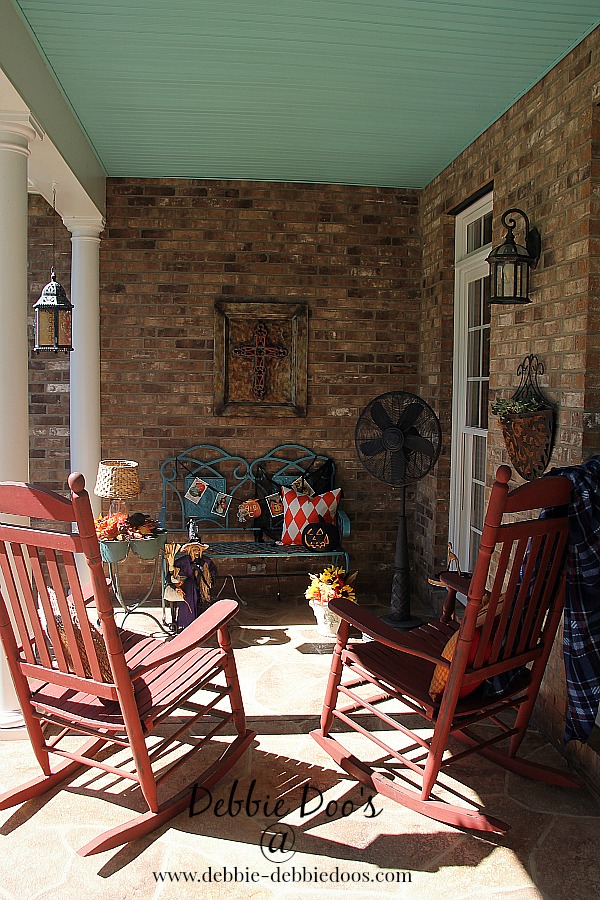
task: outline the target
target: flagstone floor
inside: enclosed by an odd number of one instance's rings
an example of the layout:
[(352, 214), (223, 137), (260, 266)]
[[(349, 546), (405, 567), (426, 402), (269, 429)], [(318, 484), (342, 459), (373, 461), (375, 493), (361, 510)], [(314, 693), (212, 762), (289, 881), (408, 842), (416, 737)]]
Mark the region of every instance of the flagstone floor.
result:
[[(241, 610), (231, 629), (249, 724), (258, 734), (252, 748), (208, 798), (195, 808), (196, 815), (183, 814), (153, 835), (121, 849), (83, 859), (74, 851), (104, 829), (131, 816), (115, 786), (115, 805), (88, 795), (107, 778), (90, 782), (89, 774), (38, 800), (0, 814), (0, 898), (78, 900), (210, 897), (247, 898), (369, 898), (376, 896), (421, 900), (481, 897), (490, 900), (589, 900), (600, 895), (600, 807), (589, 792), (550, 788), (504, 773), (481, 759), (464, 766), (460, 776), (471, 797), (513, 826), (504, 838), (483, 837), (434, 822), (377, 796), (372, 798), (344, 776), (308, 734), (318, 723), (333, 640), (317, 636), (314, 619), (295, 578), (285, 600), (255, 599)], [(27, 741), (0, 741), (0, 788), (5, 789), (39, 774)], [(534, 731), (527, 738), (526, 753), (554, 765), (563, 764), (559, 755)], [(152, 620), (140, 616), (126, 625), (146, 629)], [(270, 850), (284, 846), (276, 865)]]

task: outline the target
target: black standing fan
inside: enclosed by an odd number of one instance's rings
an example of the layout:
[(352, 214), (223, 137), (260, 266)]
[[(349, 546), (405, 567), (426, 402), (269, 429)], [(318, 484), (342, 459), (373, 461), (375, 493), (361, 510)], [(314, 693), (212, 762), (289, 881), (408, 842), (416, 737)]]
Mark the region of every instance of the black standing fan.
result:
[(390, 614), (382, 620), (401, 630), (417, 627), (420, 621), (411, 617), (408, 548), (405, 509), (405, 487), (423, 478), (435, 465), (441, 450), (441, 430), (438, 418), (430, 406), (416, 395), (402, 391), (393, 391), (381, 395), (370, 401), (360, 415), (356, 426), (355, 443), (359, 459), (370, 474), (389, 485), (402, 488), (401, 501), (395, 552)]

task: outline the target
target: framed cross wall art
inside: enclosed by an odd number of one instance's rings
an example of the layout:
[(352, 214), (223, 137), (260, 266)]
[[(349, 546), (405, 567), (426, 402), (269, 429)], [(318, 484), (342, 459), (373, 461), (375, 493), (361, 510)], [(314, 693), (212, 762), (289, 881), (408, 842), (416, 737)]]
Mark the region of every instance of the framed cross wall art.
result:
[(307, 375), (308, 303), (235, 301), (217, 300), (215, 304), (214, 367), (214, 415), (305, 416), (307, 412)]

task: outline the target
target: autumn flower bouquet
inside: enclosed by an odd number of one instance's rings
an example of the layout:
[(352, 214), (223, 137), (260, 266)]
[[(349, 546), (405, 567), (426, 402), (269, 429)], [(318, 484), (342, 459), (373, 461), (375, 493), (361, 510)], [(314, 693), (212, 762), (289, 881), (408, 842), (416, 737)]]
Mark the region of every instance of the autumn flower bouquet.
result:
[(340, 617), (329, 608), (330, 601), (341, 598), (356, 602), (355, 592), (353, 586), (357, 573), (347, 576), (343, 568), (334, 566), (329, 566), (319, 575), (310, 574), (310, 583), (305, 593), (317, 621), (317, 632), (325, 636), (335, 636), (341, 621)]
[(159, 526), (158, 521), (143, 513), (135, 513), (128, 515), (124, 512), (111, 515), (100, 517), (95, 520), (96, 533), (99, 540), (102, 559), (108, 563), (114, 563), (125, 559), (130, 550), (138, 557), (144, 559), (156, 559), (166, 540), (167, 532)]
[(310, 574), (310, 584), (305, 593), (306, 598), (316, 604), (327, 605), (332, 600), (342, 598), (356, 602), (355, 592), (353, 586), (354, 581), (358, 573), (356, 572), (347, 577), (343, 567), (329, 566), (319, 575)]
[(110, 541), (128, 541), (156, 537), (160, 529), (158, 522), (147, 515), (142, 513), (134, 513), (129, 515), (122, 513), (96, 518), (95, 523), (96, 532), (99, 540)]

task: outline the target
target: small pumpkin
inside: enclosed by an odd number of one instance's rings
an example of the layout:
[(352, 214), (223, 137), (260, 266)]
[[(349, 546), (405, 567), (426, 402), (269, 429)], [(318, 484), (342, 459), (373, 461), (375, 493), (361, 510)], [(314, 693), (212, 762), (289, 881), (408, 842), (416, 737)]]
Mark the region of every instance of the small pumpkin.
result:
[(256, 499), (251, 499), (244, 501), (241, 505), (247, 518), (258, 518), (261, 514), (261, 507), (259, 501)]
[(335, 524), (327, 523), (320, 515), (317, 523), (307, 523), (302, 532), (302, 543), (305, 548), (317, 551), (327, 551), (338, 548), (340, 543), (338, 527)]

